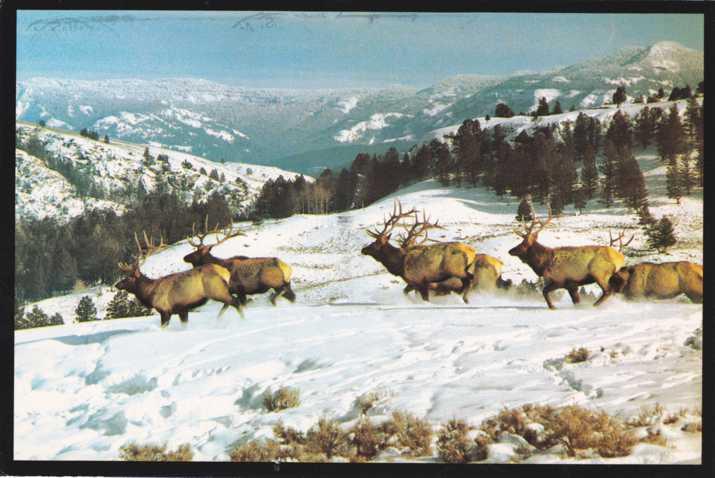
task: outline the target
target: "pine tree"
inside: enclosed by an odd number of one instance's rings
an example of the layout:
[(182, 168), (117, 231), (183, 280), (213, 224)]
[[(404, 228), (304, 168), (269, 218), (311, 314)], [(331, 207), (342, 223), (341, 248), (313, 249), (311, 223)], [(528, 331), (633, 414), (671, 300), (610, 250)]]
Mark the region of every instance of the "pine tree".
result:
[(30, 328), (47, 326), (50, 322), (49, 317), (45, 312), (36, 305), (35, 305), (31, 311), (25, 315), (24, 320), (24, 328)]
[(452, 167), (452, 157), (448, 146), (444, 143), (438, 142), (439, 144), (435, 145), (436, 149), (437, 150), (432, 152), (436, 159), (436, 166), (438, 179), (442, 185), (450, 185), (450, 174)]
[(506, 193), (507, 189), (511, 186), (510, 179), (513, 172), (511, 162), (511, 148), (509, 144), (503, 141), (496, 149), (496, 162), (494, 184), (493, 186), (496, 194), (500, 196)]
[(217, 170), (216, 169), (212, 169), (211, 173), (209, 175), (210, 178), (216, 181), (219, 181), (219, 175)]
[(496, 117), (500, 117), (509, 118), (514, 116), (514, 114), (512, 110), (511, 110), (509, 106), (503, 103), (497, 103), (495, 110), (494, 116)]
[(636, 159), (631, 156), (624, 161), (620, 174), (621, 175), (622, 189), (620, 193), (621, 197), (625, 199), (626, 205), (636, 212), (648, 207), (648, 195), (643, 174)]
[(669, 160), (666, 172), (666, 181), (667, 195), (668, 197), (676, 200), (677, 204), (679, 204), (682, 196), (682, 192), (681, 188), (682, 182), (680, 175), (680, 170), (678, 163), (677, 156), (674, 155), (669, 158)]
[(612, 120), (606, 133), (606, 137), (612, 141), (615, 147), (621, 150), (626, 148), (630, 149), (632, 144), (631, 139), (631, 133), (630, 122), (628, 116), (620, 111), (617, 111)]
[(600, 171), (603, 176), (601, 189), (602, 203), (609, 207), (613, 204), (616, 191), (616, 170), (618, 158), (618, 153), (617, 149), (611, 140), (607, 138), (605, 146), (603, 162), (600, 166)]
[(596, 156), (593, 148), (594, 147), (587, 143), (583, 158), (583, 165), (581, 171), (581, 181), (584, 197), (587, 199), (592, 199), (598, 190), (598, 171), (596, 165)]
[(680, 184), (680, 188), (682, 193), (687, 196), (691, 195), (692, 189), (696, 183), (697, 179), (695, 173), (690, 164), (690, 160), (686, 154), (680, 160), (680, 165), (678, 173)]
[(108, 144), (110, 143), (110, 139), (109, 139), (108, 135), (105, 134), (104, 139), (104, 143)]
[(530, 194), (527, 194), (522, 198), (520, 202), (517, 210), (517, 214), (515, 219), (519, 222), (528, 222), (534, 220), (534, 212)]
[(88, 296), (83, 296), (80, 300), (75, 310), (75, 322), (82, 322), (93, 321), (98, 320), (96, 307), (93, 300)]
[(549, 115), (549, 108), (548, 103), (545, 97), (541, 97), (538, 102), (538, 106), (535, 112), (535, 116), (545, 116)]
[(618, 86), (612, 97), (612, 99), (613, 103), (617, 105), (617, 107), (621, 107), (619, 106), (626, 101), (626, 91), (624, 86)]
[(685, 112), (686, 122), (685, 124), (688, 137), (691, 141), (695, 140), (697, 132), (697, 128), (700, 120), (700, 109), (696, 99), (693, 95), (688, 102), (687, 108)]
[(78, 274), (76, 261), (62, 242), (57, 242), (52, 258), (51, 274), (50, 278), (53, 282), (52, 289), (59, 291), (69, 291), (75, 283)]
[(588, 198), (586, 190), (582, 184), (579, 184), (574, 191), (574, 206), (579, 212), (580, 215), (585, 208), (588, 202)]
[(704, 113), (703, 106), (701, 106), (695, 130), (695, 149), (697, 154), (696, 159), (696, 164), (698, 183), (700, 186), (704, 186)]
[(129, 296), (127, 292), (123, 290), (119, 290), (114, 296), (107, 306), (106, 313), (106, 319), (113, 319), (125, 317), (128, 317), (128, 310)]
[(683, 129), (678, 112), (677, 106), (674, 105), (670, 108), (668, 116), (662, 119), (659, 123), (657, 132), (658, 148), (660, 156), (663, 161), (668, 161), (673, 157), (683, 152), (684, 148), (684, 136)]
[(559, 101), (557, 100), (554, 105), (552, 112), (552, 114), (562, 114), (563, 112)]
[(635, 123), (634, 134), (637, 140), (643, 149), (647, 148), (652, 139), (654, 131), (653, 117), (649, 107), (644, 107), (635, 118)]
[(647, 243), (649, 247), (657, 250), (658, 252), (663, 253), (667, 252), (667, 249), (671, 247), (677, 243), (673, 225), (669, 218), (663, 216), (659, 221), (653, 224), (647, 231), (648, 240)]

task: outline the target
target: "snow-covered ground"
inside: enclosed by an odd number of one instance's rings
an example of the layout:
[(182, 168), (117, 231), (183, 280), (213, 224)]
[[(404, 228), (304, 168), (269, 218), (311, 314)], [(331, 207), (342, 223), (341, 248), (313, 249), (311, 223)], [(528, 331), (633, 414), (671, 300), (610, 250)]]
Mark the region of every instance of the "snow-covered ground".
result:
[[(212, 302), (192, 312), (185, 328), (175, 316), (167, 330), (160, 330), (158, 316), (72, 324), (15, 333), (15, 459), (116, 460), (119, 447), (127, 442), (190, 443), (198, 460), (226, 460), (232, 443), (271, 435), (271, 426), (279, 420), (304, 431), (324, 415), (349, 425), (359, 416), (353, 402), (364, 393), (377, 392), (382, 401), (370, 413), (380, 417), (400, 408), (426, 418), (436, 427), (453, 416), (475, 424), (505, 408), (529, 403), (574, 404), (598, 408), (626, 418), (657, 402), (670, 411), (701, 408), (702, 352), (684, 344), (702, 325), (702, 306), (680, 299), (659, 302), (629, 303), (616, 296), (597, 309), (587, 302), (575, 308), (564, 294), (556, 302), (558, 310), (550, 312), (540, 296), (517, 297), (512, 291), (489, 295), (474, 292), (467, 306), (455, 295), (424, 303), (415, 295), (403, 296), (401, 281), (387, 274), (381, 265), (358, 251), (370, 241), (363, 229), (379, 223), (397, 196), (406, 207), (424, 208), (446, 228), (435, 239), (462, 241), (503, 260), (505, 278), (536, 280), (533, 271), (506, 252), (519, 241), (512, 231), (517, 202), (481, 189), (445, 188), (426, 180), (361, 210), (322, 216), (299, 215), (258, 225), (240, 224), (245, 233), (214, 248), (214, 255), (278, 256), (293, 266), (296, 304), (281, 299), (275, 308), (262, 296), (249, 303), (244, 321), (233, 310), (217, 319), (218, 305)], [(677, 217), (676, 232), (682, 242), (663, 257), (647, 253), (627, 261), (687, 259), (702, 262), (702, 196), (685, 198), (680, 206), (661, 196), (664, 171), (652, 154), (639, 156), (651, 194), (651, 208), (656, 216), (667, 213)], [(541, 243), (553, 246), (608, 242), (608, 231), (628, 227), (638, 234), (632, 248), (644, 247), (636, 218), (621, 208), (604, 209), (592, 201), (582, 216), (569, 209), (539, 236)], [(700, 462), (700, 435), (675, 430), (668, 435), (669, 447), (639, 443), (631, 456), (589, 462), (663, 463)], [(189, 268), (180, 258), (192, 249), (184, 241), (149, 259), (142, 270), (153, 277)], [(300, 389), (301, 406), (271, 414), (262, 408), (262, 392), (284, 386)], [(80, 295), (45, 300), (40, 304), (47, 312), (62, 311), (67, 321)], [(569, 364), (562, 361), (570, 349), (586, 346), (593, 354), (585, 363)], [(562, 461), (558, 455), (532, 456), (533, 461)], [(492, 448), (489, 460), (500, 461), (501, 443)], [(110, 294), (104, 288), (100, 317)]]

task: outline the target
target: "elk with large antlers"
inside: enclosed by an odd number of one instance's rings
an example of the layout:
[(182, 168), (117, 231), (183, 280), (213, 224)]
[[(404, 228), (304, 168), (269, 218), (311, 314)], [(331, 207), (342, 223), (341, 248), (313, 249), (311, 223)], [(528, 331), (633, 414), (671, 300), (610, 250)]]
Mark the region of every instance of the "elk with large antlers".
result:
[[(465, 244), (452, 242), (425, 245), (428, 230), (441, 227), (437, 222), (431, 223), (425, 214), (420, 222), (414, 208), (404, 213), (400, 203), (396, 200), (391, 216), (385, 219), (381, 230), (367, 230), (368, 234), (376, 240), (361, 250), (362, 254), (371, 256), (386, 267), (390, 273), (403, 278), (407, 283), (404, 293), (417, 289), (425, 301), (429, 301), (429, 290), (454, 290), (452, 284), (459, 280), (461, 284), (458, 290), (463, 295), (463, 300), (467, 303), (467, 295), (474, 276), (470, 269), (476, 255), (473, 248)], [(389, 242), (394, 228), (400, 220), (414, 215), (414, 224), (399, 238), (399, 247), (393, 245)]]
[(601, 296), (593, 305), (600, 305), (611, 293), (609, 280), (613, 274), (623, 266), (625, 258), (620, 252), (608, 246), (595, 246), (563, 247), (551, 248), (544, 246), (537, 241), (539, 233), (553, 219), (550, 210), (548, 217), (544, 222), (536, 218), (523, 231), (515, 230), (515, 234), (523, 238), (521, 243), (509, 251), (510, 255), (518, 257), (521, 261), (529, 265), (537, 275), (544, 278), (544, 284), (543, 295), (550, 310), (555, 308), (549, 297), (551, 291), (562, 288), (567, 289), (574, 305), (580, 302), (578, 287), (586, 284), (597, 283), (603, 292)]
[(161, 317), (161, 327), (166, 327), (169, 323), (171, 315), (178, 314), (183, 324), (188, 321), (188, 312), (212, 299), (224, 303), (219, 316), (231, 305), (243, 316), (240, 303), (230, 295), (229, 286), (230, 271), (220, 265), (210, 264), (187, 271), (172, 274), (155, 279), (149, 278), (141, 272), (140, 267), (147, 257), (166, 247), (161, 237), (159, 245), (154, 245), (153, 240), (144, 233), (144, 246), (143, 248), (135, 232), (135, 241), (139, 252), (132, 264), (118, 263), (119, 269), (127, 275), (114, 286), (118, 289), (125, 290), (133, 294), (145, 306), (157, 310)]
[[(188, 243), (196, 249), (182, 259), (186, 262), (191, 263), (195, 268), (208, 264), (217, 264), (228, 269), (231, 273), (229, 284), (231, 293), (238, 295), (240, 303), (245, 304), (247, 295), (264, 293), (270, 289), (274, 291), (269, 298), (274, 306), (278, 297), (283, 296), (291, 302), (295, 302), (295, 294), (291, 287), (292, 269), (288, 264), (277, 258), (252, 258), (245, 256), (234, 256), (227, 259), (218, 258), (210, 253), (213, 248), (231, 238), (242, 234), (240, 230), (232, 231), (231, 225), (220, 231), (218, 225), (212, 230), (208, 230), (208, 216), (206, 216), (203, 231), (197, 231), (195, 227), (192, 228), (193, 235), (188, 238)], [(209, 245), (204, 243), (205, 238), (210, 234), (215, 234), (219, 236), (217, 241)], [(194, 241), (192, 236), (196, 236), (199, 241)]]

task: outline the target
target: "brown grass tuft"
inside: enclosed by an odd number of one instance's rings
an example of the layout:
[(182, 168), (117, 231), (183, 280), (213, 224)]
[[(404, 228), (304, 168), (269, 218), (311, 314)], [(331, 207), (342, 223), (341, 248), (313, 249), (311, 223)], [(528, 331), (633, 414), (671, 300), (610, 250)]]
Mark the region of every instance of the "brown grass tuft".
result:
[(398, 446), (406, 450), (403, 454), (410, 456), (416, 456), (431, 455), (432, 451), (431, 445), (433, 433), (431, 425), (425, 420), (420, 419), (407, 412), (396, 411), (392, 413), (391, 421), (394, 425), (396, 438)]
[(310, 453), (323, 453), (329, 460), (334, 456), (349, 456), (349, 445), (346, 433), (340, 428), (339, 423), (335, 420), (325, 418), (321, 418), (316, 425), (313, 425), (308, 431), (306, 437), (306, 451)]
[(192, 461), (193, 457), (193, 452), (190, 444), (182, 444), (174, 451), (166, 451), (166, 444), (162, 445), (148, 444), (142, 445), (132, 442), (122, 446), (120, 449), (120, 459), (126, 461), (143, 461), (147, 462), (168, 461)]
[(269, 411), (278, 411), (290, 408), (294, 408), (300, 406), (299, 390), (294, 388), (286, 387), (282, 387), (272, 394), (270, 388), (264, 393), (263, 402), (264, 407)]
[(492, 440), (486, 439), (483, 435), (474, 440), (469, 439), (468, 434), (473, 428), (462, 420), (452, 419), (442, 426), (438, 433), (437, 447), (438, 455), (442, 460), (448, 463), (466, 463), (472, 461), (478, 461), (486, 459), (487, 455), (487, 444)]
[(578, 363), (586, 361), (590, 355), (588, 349), (582, 347), (577, 349), (573, 349), (564, 357), (564, 362), (569, 363)]
[(664, 447), (668, 445), (666, 438), (661, 434), (660, 430), (656, 430), (655, 432), (651, 430), (647, 430), (647, 435), (639, 440), (642, 442), (652, 444)]

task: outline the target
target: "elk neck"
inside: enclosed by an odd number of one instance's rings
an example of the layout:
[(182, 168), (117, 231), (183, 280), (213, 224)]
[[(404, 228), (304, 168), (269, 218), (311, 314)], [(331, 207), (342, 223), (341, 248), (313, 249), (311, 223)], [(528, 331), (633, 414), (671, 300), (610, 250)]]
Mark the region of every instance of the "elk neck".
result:
[(542, 276), (547, 267), (550, 265), (553, 259), (553, 249), (542, 245), (536, 241), (527, 250), (526, 261), (527, 263), (538, 276)]
[(386, 268), (390, 273), (396, 276), (403, 276), (404, 272), (404, 260), (405, 254), (402, 249), (396, 247), (389, 243), (386, 243), (380, 250), (380, 255), (379, 260)]
[(149, 278), (142, 273), (136, 282), (136, 287), (134, 293), (135, 296), (145, 307), (152, 308), (153, 306), (151, 302), (154, 295), (154, 291), (160, 280)]

